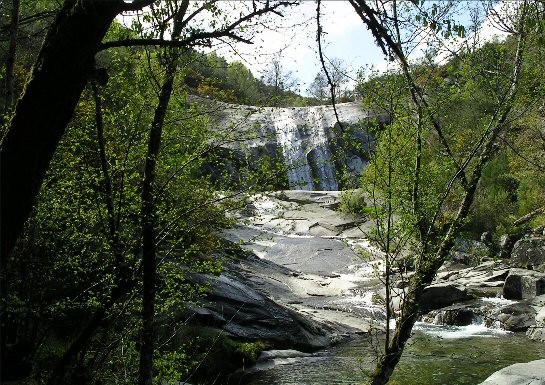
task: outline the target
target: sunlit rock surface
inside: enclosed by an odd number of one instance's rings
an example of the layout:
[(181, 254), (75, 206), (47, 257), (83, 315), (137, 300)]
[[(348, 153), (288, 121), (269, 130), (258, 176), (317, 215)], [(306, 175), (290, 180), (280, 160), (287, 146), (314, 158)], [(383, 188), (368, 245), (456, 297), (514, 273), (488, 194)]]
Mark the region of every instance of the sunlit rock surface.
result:
[(371, 124), (384, 123), (388, 117), (364, 110), (364, 106), (359, 102), (342, 103), (336, 105), (338, 120), (332, 105), (287, 108), (246, 106), (207, 101), (207, 108), (212, 124), (225, 133), (225, 137), (231, 137), (233, 141), (225, 141), (224, 147), (244, 153), (248, 162), (259, 162), (263, 157), (276, 158), (279, 154), (285, 163), (290, 189), (299, 190), (339, 190), (339, 183), (337, 175), (344, 166), (349, 173), (357, 175), (367, 163), (373, 140), (371, 134), (365, 129)]
[(526, 363), (520, 363), (512, 365), (498, 371), (485, 380), (481, 385), (545, 385), (545, 360), (537, 360)]

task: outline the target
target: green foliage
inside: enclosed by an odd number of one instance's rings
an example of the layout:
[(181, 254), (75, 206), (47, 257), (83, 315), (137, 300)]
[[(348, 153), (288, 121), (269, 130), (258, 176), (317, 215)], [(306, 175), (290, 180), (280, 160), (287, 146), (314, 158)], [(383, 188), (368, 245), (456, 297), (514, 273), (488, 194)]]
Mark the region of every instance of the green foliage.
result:
[[(139, 311), (141, 232), (141, 189), (148, 134), (157, 100), (156, 82), (161, 76), (156, 54), (134, 49), (116, 49), (100, 55), (97, 60), (110, 74), (108, 85), (99, 88), (104, 135), (104, 147), (109, 177), (104, 176), (98, 142), (95, 101), (91, 87), (87, 88), (74, 113), (74, 117), (53, 158), (32, 216), (5, 273), (11, 278), (5, 284), (10, 295), (6, 304), (5, 332), (9, 335), (8, 346), (12, 351), (21, 351), (21, 360), (37, 356), (36, 363), (49, 361), (49, 365), (36, 376), (46, 378), (52, 367), (96, 310), (105, 304), (121, 281), (135, 282), (117, 304), (107, 309), (109, 320), (107, 326), (91, 339), (89, 349), (79, 359), (80, 368), (68, 376), (86, 374), (72, 380), (79, 383), (101, 378), (107, 383), (134, 383), (138, 365)], [(157, 289), (157, 310), (158, 326), (166, 331), (178, 328), (181, 321), (175, 317), (178, 311), (199, 301), (206, 288), (187, 282), (186, 275), (191, 272), (218, 274), (223, 266), (216, 250), (222, 248), (217, 232), (233, 223), (226, 214), (235, 204), (224, 195), (220, 195), (217, 189), (227, 190), (224, 186), (212, 184), (196, 172), (204, 161), (203, 155), (218, 136), (198, 105), (187, 103), (187, 93), (182, 84), (177, 83), (167, 115), (161, 153), (157, 164), (156, 205), (159, 265)], [(161, 344), (157, 344), (158, 370), (166, 379), (195, 365), (193, 358), (185, 353), (184, 345)], [(115, 235), (111, 233), (108, 200), (113, 202)], [(111, 197), (106, 186), (107, 180), (111, 188)], [(154, 79), (148, 71), (157, 71)], [(114, 28), (112, 34), (123, 32)]]
[(369, 213), (370, 209), (367, 205), (366, 200), (366, 196), (365, 192), (361, 189), (357, 189), (355, 190), (348, 190), (344, 191), (339, 195), (340, 201), (340, 206), (339, 208), (341, 212), (353, 214), (365, 214)]
[(316, 101), (300, 96), (289, 88), (276, 87), (267, 83), (262, 79), (255, 78), (251, 71), (240, 61), (236, 61), (229, 63), (215, 52), (208, 54), (201, 53), (197, 51), (189, 51), (183, 56), (188, 68), (183, 81), (196, 94), (208, 98), (230, 103), (243, 104), (258, 106), (304, 106), (312, 103), (316, 104)]
[(268, 345), (260, 340), (249, 342), (241, 342), (234, 340), (223, 334), (216, 332), (212, 332), (209, 334), (200, 334), (194, 341), (192, 348), (192, 356), (202, 363), (199, 369), (194, 376), (197, 381), (208, 383), (211, 379), (225, 376), (239, 368), (252, 366), (256, 362), (259, 355)]
[[(503, 95), (510, 86), (509, 75), (514, 58), (515, 38), (509, 38), (504, 42), (492, 41), (473, 51), (463, 51), (446, 64), (440, 66), (425, 59), (411, 67), (414, 80), (425, 93), (430, 106), (454, 157), (449, 156), (424, 111), (420, 122), (414, 119), (416, 111), (405, 104), (410, 98), (401, 74), (394, 71), (381, 75), (369, 71), (361, 73), (357, 89), (369, 107), (387, 112), (395, 119), (391, 124), (377, 129), (376, 138), (378, 146), (365, 173), (363, 183), (377, 190), (384, 204), (389, 201), (385, 197), (390, 193), (395, 200), (391, 202), (397, 215), (412, 217), (411, 190), (409, 186), (413, 186), (415, 152), (414, 139), (419, 129), (423, 141), (418, 206), (427, 222), (434, 217), (439, 228), (454, 216), (463, 190), (456, 180), (445, 198), (441, 198), (444, 187), (448, 185), (459, 164), (470, 157), (495, 113), (499, 95)], [(543, 99), (544, 85), (538, 72), (543, 70), (543, 62), (539, 60), (539, 49), (534, 45), (529, 45), (516, 100), (514, 117), (507, 135), (498, 145), (508, 144), (490, 163), (484, 170), (471, 211), (470, 218), (463, 229), (471, 236), (478, 237), (483, 231), (510, 232), (515, 231), (512, 226), (514, 220), (542, 205), (544, 193), (543, 171), (538, 160), (543, 154), (542, 113), (535, 101)], [(464, 172), (470, 176), (474, 162), (469, 162)], [(393, 177), (391, 181), (386, 180), (389, 168)], [(533, 222), (536, 226), (541, 219), (537, 218)], [(534, 36), (530, 42), (540, 41)]]
[(502, 152), (499, 156), (488, 164), (484, 171), (473, 206), (471, 219), (465, 229), (477, 235), (485, 231), (494, 231), (498, 228), (507, 230), (511, 227), (511, 223), (516, 219), (513, 214), (516, 212), (517, 200), (517, 193), (520, 182), (517, 177), (509, 173), (509, 165), (507, 152)]

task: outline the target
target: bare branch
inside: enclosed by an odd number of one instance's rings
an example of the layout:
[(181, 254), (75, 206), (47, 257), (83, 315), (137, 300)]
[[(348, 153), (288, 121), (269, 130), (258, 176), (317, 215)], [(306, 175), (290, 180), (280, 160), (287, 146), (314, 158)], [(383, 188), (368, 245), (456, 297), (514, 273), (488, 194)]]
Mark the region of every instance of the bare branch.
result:
[(321, 13), (320, 15), (321, 0), (317, 0), (317, 7), (316, 11), (317, 19), (317, 35), (316, 39), (318, 44), (318, 49), (320, 62), (323, 70), (326, 76), (328, 83), (330, 87), (331, 99), (335, 117), (337, 122), (342, 130), (342, 124), (340, 121), (336, 107), (336, 91), (335, 93), (336, 84), (333, 82), (325, 63), (324, 58), (321, 41), (321, 37), (323, 32), (320, 20)]
[(537, 209), (536, 209), (525, 215), (513, 222), (513, 226), (519, 226), (529, 221), (535, 217), (541, 214), (545, 213), (545, 206), (544, 206)]
[[(210, 40), (223, 37), (227, 37), (233, 40), (248, 44), (252, 44), (251, 40), (236, 34), (236, 30), (244, 23), (256, 17), (269, 13), (273, 13), (282, 16), (278, 9), (279, 8), (293, 5), (297, 3), (293, 1), (281, 1), (271, 6), (268, 1), (263, 8), (255, 10), (238, 19), (220, 30), (203, 32), (194, 32), (185, 38), (177, 40), (153, 39), (147, 39), (143, 38), (135, 39), (126, 39), (115, 41), (105, 42), (99, 47), (99, 51), (110, 48), (117, 47), (142, 46), (151, 46), (174, 47), (182, 48), (196, 46), (211, 46)], [(184, 28), (190, 20), (194, 18), (198, 13), (204, 11), (205, 7), (201, 6), (185, 20), (181, 22), (180, 29)]]

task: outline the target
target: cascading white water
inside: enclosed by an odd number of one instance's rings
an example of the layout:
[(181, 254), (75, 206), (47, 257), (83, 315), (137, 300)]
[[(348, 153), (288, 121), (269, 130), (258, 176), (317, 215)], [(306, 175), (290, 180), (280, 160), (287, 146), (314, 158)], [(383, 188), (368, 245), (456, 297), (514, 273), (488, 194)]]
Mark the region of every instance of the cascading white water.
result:
[[(296, 107), (292, 108), (256, 107), (236, 105), (231, 105), (219, 103), (220, 107), (215, 109), (214, 113), (217, 119), (217, 125), (225, 127), (248, 127), (257, 128), (261, 132), (255, 138), (244, 142), (250, 147), (256, 147), (261, 146), (272, 139), (281, 147), (287, 172), (290, 189), (305, 190), (338, 190), (338, 186), (331, 148), (331, 144), (328, 135), (332, 135), (331, 131), (337, 122), (332, 106)], [(373, 114), (363, 112), (363, 104), (356, 102), (342, 103), (336, 106), (340, 121), (344, 124), (354, 125)], [(356, 173), (366, 164), (359, 157), (351, 155), (349, 167)]]
[[(285, 160), (288, 170), (289, 185), (291, 189), (312, 190), (338, 190), (338, 185), (335, 175), (335, 168), (332, 160), (331, 147), (328, 137), (328, 132), (338, 123), (332, 106), (315, 106), (311, 107), (287, 108), (271, 108), (271, 119), (276, 135), (277, 141), (282, 147)], [(361, 104), (355, 103), (343, 103), (336, 106), (340, 121), (344, 124), (354, 125), (371, 114), (365, 114)], [(352, 159), (352, 165), (356, 168), (366, 165), (358, 157), (357, 161)]]
[(306, 147), (302, 137), (306, 133), (300, 130), (305, 128), (300, 125), (300, 120), (296, 110), (288, 109), (276, 109), (272, 111), (272, 121), (278, 142), (282, 147), (284, 157), (287, 167), (288, 178), (290, 189), (309, 190), (314, 190), (314, 183), (310, 167), (306, 155)]
[(307, 154), (312, 155), (316, 177), (319, 182), (319, 190), (338, 190), (338, 185), (336, 180), (334, 168), (331, 159), (331, 154), (329, 148), (326, 130), (334, 126), (334, 122), (330, 118), (332, 117), (325, 113), (326, 109), (324, 106), (306, 108), (308, 125), (312, 128), (311, 142), (316, 146)]
[(323, 106), (301, 108), (282, 108), (271, 110), (271, 116), (278, 143), (282, 146), (285, 161), (287, 166), (290, 189), (311, 190), (337, 190), (338, 186), (331, 158), (326, 130), (333, 126)]

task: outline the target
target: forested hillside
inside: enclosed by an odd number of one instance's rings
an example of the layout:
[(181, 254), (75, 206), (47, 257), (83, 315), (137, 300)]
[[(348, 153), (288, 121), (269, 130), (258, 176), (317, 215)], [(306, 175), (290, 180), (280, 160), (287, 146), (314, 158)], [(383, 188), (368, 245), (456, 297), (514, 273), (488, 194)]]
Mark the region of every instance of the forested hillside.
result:
[[(289, 186), (289, 165), (278, 135), (260, 136), (259, 122), (252, 126), (242, 121), (220, 128), (210, 111), (229, 112), (225, 103), (245, 106), (259, 116), (259, 107), (271, 107), (266, 119), (283, 118), (282, 124), (262, 123), (283, 128), (297, 116), (277, 107), (302, 107), (329, 104), (331, 92), (339, 102), (360, 99), (365, 120), (348, 126), (331, 106), (335, 121), (321, 137), (319, 145), (331, 145), (331, 160), (319, 146), (301, 152), (319, 165), (329, 162), (334, 183), (315, 182), (312, 186), (346, 186), (355, 189), (340, 194), (339, 202), (290, 199), (276, 221), (293, 220), (293, 244), (308, 236), (295, 231), (297, 224), (310, 220), (291, 207), (308, 203), (315, 212), (311, 226), (325, 244), (351, 226), (363, 238), (383, 253), (375, 272), (385, 297), (374, 300), (384, 308), (386, 321), (397, 319), (396, 330), (384, 329), (372, 384), (385, 384), (398, 363), (416, 322), (422, 314), (421, 299), (442, 265), (452, 258), (451, 248), (462, 238), (495, 245), (503, 239), (515, 242), (545, 224), (545, 84), (544, 3), (526, 0), (500, 20), (509, 31), (508, 38), (457, 46), (443, 61), (435, 48), (455, 36), (463, 40), (472, 32), (455, 21), (454, 2), (404, 2), (375, 7), (381, 1), (349, 0), (391, 64), (386, 71), (361, 70), (354, 92), (336, 70), (343, 62), (321, 60), (327, 74), (317, 74), (308, 97), (303, 97), (293, 74), (283, 68), (281, 56), (274, 56), (264, 74), (255, 76), (241, 61), (228, 62), (209, 48), (216, 42), (250, 43), (256, 30), (275, 27), (274, 20), (297, 5), (297, 1), (255, 1), (115, 0), (13, 1), (2, 2), (0, 32), (1, 118), (1, 381), (10, 384), (100, 384), (227, 383), (231, 372), (254, 365), (262, 349), (295, 347), (263, 337), (242, 338), (233, 331), (219, 330), (231, 321), (224, 312), (208, 307), (214, 279), (231, 282), (221, 274), (230, 262), (258, 258), (240, 247), (252, 242), (227, 240), (226, 229), (241, 229), (260, 207), (256, 195)], [(259, 326), (273, 329), (284, 322), (312, 335), (334, 335), (340, 342), (343, 333), (331, 332), (332, 324), (307, 323), (305, 316), (282, 304), (275, 305), (273, 296), (264, 300), (278, 319), (256, 310)], [(303, 125), (286, 129), (285, 145), (311, 137), (312, 129)], [(424, 34), (429, 49), (416, 60), (410, 54)], [(349, 167), (348, 153), (360, 155), (361, 176)], [(325, 108), (300, 115), (325, 124)], [(238, 150), (251, 140), (259, 144), (252, 157)], [(130, 25), (123, 25), (118, 15), (139, 12)], [(390, 304), (401, 288), (404, 294), (398, 309)], [(491, 246), (490, 259), (503, 259), (502, 251)], [(323, 39), (317, 0), (317, 39)], [(335, 210), (351, 214), (336, 223)], [(241, 304), (232, 317), (247, 310)], [(329, 271), (327, 280), (342, 277)], [(333, 250), (318, 243), (317, 251)], [(527, 266), (539, 271), (544, 265)]]
[[(544, 87), (538, 75), (543, 70), (541, 38), (537, 36), (527, 42), (528, 62), (515, 97), (516, 112), (514, 117), (506, 123), (512, 129), (500, 136), (497, 145), (497, 151), (484, 169), (468, 219), (463, 228), (469, 237), (478, 239), (482, 233), (489, 232), (498, 238), (505, 234), (521, 232), (519, 225), (538, 227), (544, 220), (539, 211), (526, 222), (513, 225), (518, 219), (542, 206), (545, 183), (543, 176), (543, 107), (541, 99)], [(435, 122), (421, 122), (443, 126), (442, 136), (451, 144), (450, 149), (458, 159), (446, 160), (441, 138), (437, 132), (422, 130), (422, 139), (427, 144), (421, 158), (430, 165), (425, 172), (430, 174), (423, 177), (426, 182), (422, 188), (431, 189), (427, 197), (437, 197), (436, 192), (449, 183), (447, 171), (450, 162), (461, 162), (469, 153), (472, 144), (479, 140), (477, 126), (488, 117), (500, 97), (497, 92), (508, 86), (510, 68), (508, 62), (514, 58), (516, 53), (516, 39), (511, 37), (504, 41), (490, 41), (472, 51), (463, 50), (445, 64), (435, 64), (432, 58), (424, 59), (414, 65), (412, 73), (416, 88), (425, 95), (427, 105), (434, 106), (432, 118)], [(392, 71), (387, 74), (367, 73), (361, 79), (356, 89), (370, 107), (403, 119), (409, 119), (404, 114), (413, 110), (402, 104), (411, 102), (410, 90), (406, 88), (406, 81), (400, 71)], [(410, 157), (411, 148), (400, 148), (413, 133), (406, 131), (408, 124), (400, 121), (400, 126), (377, 127), (378, 136), (391, 135), (396, 149), (391, 150)], [(385, 172), (384, 163), (379, 163), (368, 169), (365, 184), (372, 183), (375, 172)], [(411, 201), (411, 192), (396, 189), (395, 196)], [(397, 170), (410, 170), (407, 164), (400, 163)], [(454, 213), (446, 209), (441, 214), (445, 219)], [(411, 174), (402, 177), (406, 182), (412, 178)]]

